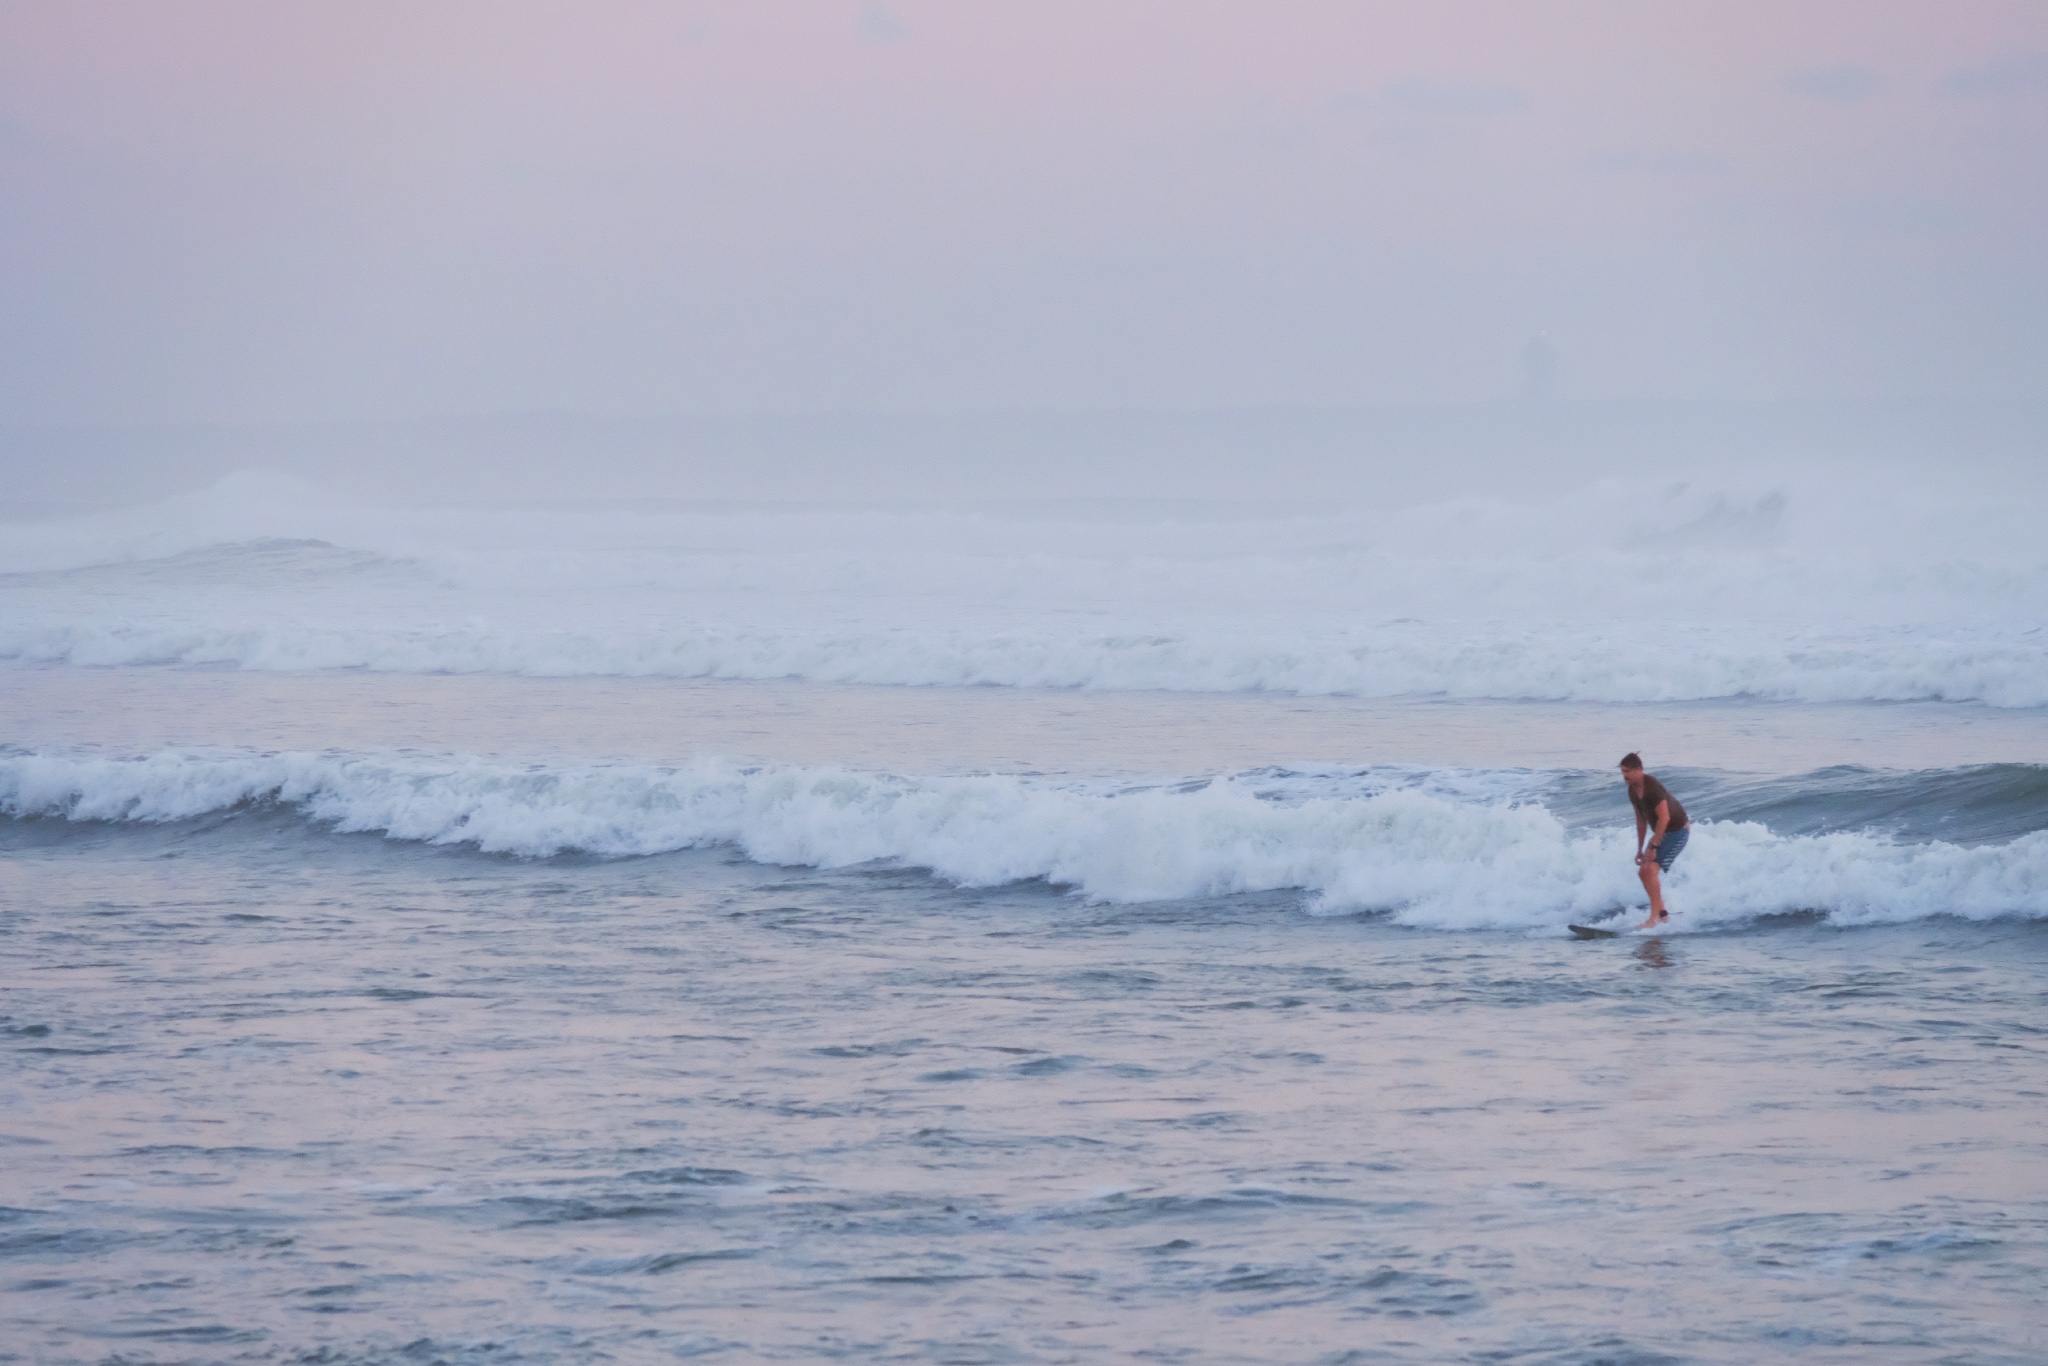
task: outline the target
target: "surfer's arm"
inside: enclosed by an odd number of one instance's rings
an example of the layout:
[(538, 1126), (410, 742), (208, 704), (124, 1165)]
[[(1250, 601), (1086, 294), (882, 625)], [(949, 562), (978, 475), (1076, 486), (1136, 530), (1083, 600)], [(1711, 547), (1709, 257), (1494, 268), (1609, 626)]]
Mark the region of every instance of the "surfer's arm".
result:
[(1639, 809), (1635, 814), (1636, 835), (1638, 850), (1638, 857), (1643, 851), (1647, 824), (1643, 815)]
[[(1669, 801), (1660, 800), (1655, 808), (1657, 818), (1653, 842), (1660, 842), (1665, 833), (1670, 821)], [(1639, 824), (1643, 823), (1639, 816)]]

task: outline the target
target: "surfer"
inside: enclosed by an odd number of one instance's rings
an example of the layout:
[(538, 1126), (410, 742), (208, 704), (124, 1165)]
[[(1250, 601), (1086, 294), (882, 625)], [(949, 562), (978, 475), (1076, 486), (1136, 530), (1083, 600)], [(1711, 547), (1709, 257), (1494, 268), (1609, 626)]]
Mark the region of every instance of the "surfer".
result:
[(1649, 917), (1639, 928), (1648, 928), (1668, 922), (1669, 917), (1662, 898), (1661, 873), (1668, 872), (1689, 838), (1688, 818), (1684, 809), (1657, 778), (1645, 772), (1639, 754), (1632, 752), (1623, 757), (1619, 764), (1634, 811), (1638, 849), (1636, 859), (1639, 876), (1649, 896)]

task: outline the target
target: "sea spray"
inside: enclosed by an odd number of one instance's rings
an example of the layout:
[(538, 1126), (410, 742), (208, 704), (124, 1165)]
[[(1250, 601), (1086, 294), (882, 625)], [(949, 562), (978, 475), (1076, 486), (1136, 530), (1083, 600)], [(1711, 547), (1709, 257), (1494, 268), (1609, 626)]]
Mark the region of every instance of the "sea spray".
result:
[(152, 507), (0, 529), (0, 659), (34, 664), (811, 680), (847, 683), (1648, 702), (1743, 698), (1798, 702), (1933, 701), (2048, 707), (2048, 565), (2024, 502), (1830, 481), (1717, 487), (1610, 481), (1527, 506), (1474, 498), (1419, 508), (1193, 521), (1167, 516), (1008, 516), (959, 510), (469, 510), (354, 507), (285, 481), (242, 478)]

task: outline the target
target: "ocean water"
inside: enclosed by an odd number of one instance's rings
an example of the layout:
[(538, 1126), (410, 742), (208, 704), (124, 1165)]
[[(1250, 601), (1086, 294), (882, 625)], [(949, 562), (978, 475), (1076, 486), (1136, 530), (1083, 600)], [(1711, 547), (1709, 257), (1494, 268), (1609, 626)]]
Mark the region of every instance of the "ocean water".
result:
[(164, 505), (7, 529), (0, 541), (0, 661), (576, 676), (795, 679), (856, 683), (1619, 702), (1739, 698), (1807, 702), (1950, 700), (2016, 708), (2048, 707), (2048, 563), (2039, 534), (2040, 501), (2001, 483), (1978, 493), (1837, 475), (1798, 484), (1601, 483), (1535, 507), (1472, 501), (1380, 512), (1337, 509), (1284, 517), (819, 509), (476, 510), (363, 507), (279, 478), (244, 476)]
[[(2048, 650), (2048, 557), (1997, 506), (1806, 487), (1591, 489), (1539, 509), (1474, 505), (1277, 519), (749, 509), (547, 513), (352, 508), (275, 481), (245, 479), (162, 506), (0, 532), (0, 1360), (35, 1362), (1069, 1361), (1302, 1362), (2029, 1362), (2048, 1359)], [(1565, 924), (1639, 920), (1630, 814), (1612, 764), (1639, 748), (1699, 822), (1671, 879), (1672, 930), (1581, 944)], [(1616, 543), (1616, 508), (1648, 508), (1660, 540)]]

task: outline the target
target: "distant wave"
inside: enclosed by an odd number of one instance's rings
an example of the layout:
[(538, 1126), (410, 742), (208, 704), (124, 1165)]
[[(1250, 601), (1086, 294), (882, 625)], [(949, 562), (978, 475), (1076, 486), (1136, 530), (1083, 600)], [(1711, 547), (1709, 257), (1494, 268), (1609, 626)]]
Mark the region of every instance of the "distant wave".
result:
[[(1284, 889), (1303, 889), (1319, 912), (1374, 912), (1432, 928), (1538, 930), (1636, 902), (1627, 821), (1576, 825), (1548, 805), (1560, 774), (1385, 768), (1306, 774), (1272, 771), (1160, 786), (1058, 784), (1006, 776), (918, 778), (820, 768), (731, 766), (522, 768), (477, 761), (433, 762), (366, 756), (173, 752), (133, 760), (22, 752), (0, 755), (0, 811), (13, 818), (93, 822), (172, 822), (266, 804), (291, 809), (321, 828), (524, 856), (637, 856), (723, 844), (765, 862), (840, 868), (875, 862), (921, 868), (963, 886), (1041, 879), (1104, 902), (1150, 902)], [(1753, 821), (1702, 822), (1671, 888), (1689, 926), (1723, 925), (1775, 914), (1817, 911), (1842, 924), (1897, 922), (1931, 916), (2048, 918), (2048, 830), (1974, 847), (1935, 839), (1907, 843), (1871, 829), (1788, 835)], [(2043, 775), (2014, 765), (1971, 787), (1977, 801), (2001, 783), (2022, 803), (2037, 798)]]
[(895, 685), (980, 685), (1641, 702), (1741, 697), (1810, 702), (1926, 700), (2048, 707), (2048, 560), (2030, 507), (1954, 500), (1941, 489), (1883, 490), (1840, 481), (1785, 492), (1602, 483), (1536, 507), (1473, 501), (1410, 509), (1199, 523), (1007, 517), (954, 511), (499, 512), (344, 507), (293, 485), (243, 480), (163, 505), (65, 522), (1, 528), (0, 660), (70, 664), (792, 679)]
[(981, 632), (939, 626), (842, 629), (623, 624), (604, 632), (502, 628), (451, 623), (437, 630), (259, 621), (237, 626), (117, 620), (0, 626), (0, 659), (93, 666), (208, 665), (263, 670), (359, 669), (416, 673), (493, 673), (550, 677), (625, 676), (790, 679), (882, 685), (999, 686), (1213, 692), (1265, 691), (1369, 697), (1425, 696), (1607, 702), (1663, 702), (1739, 697), (1798, 702), (1915, 701), (1976, 702), (2009, 709), (2048, 706), (2048, 641), (1934, 639), (1906, 630), (1793, 641), (1741, 629), (1639, 627), (1622, 634), (1563, 623), (1542, 631), (1523, 625), (1482, 630), (1405, 626), (1341, 629), (1301, 627), (1281, 638), (1225, 629), (1119, 634), (1047, 629)]

